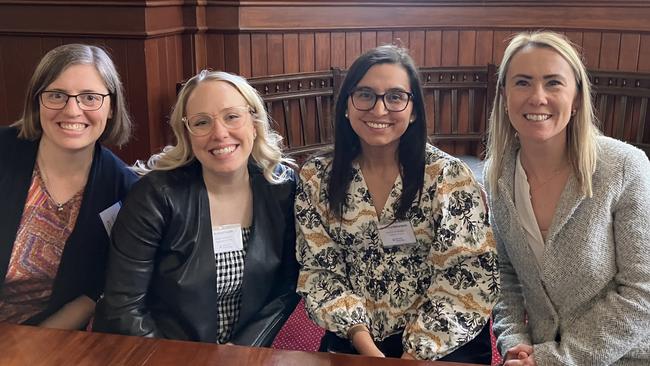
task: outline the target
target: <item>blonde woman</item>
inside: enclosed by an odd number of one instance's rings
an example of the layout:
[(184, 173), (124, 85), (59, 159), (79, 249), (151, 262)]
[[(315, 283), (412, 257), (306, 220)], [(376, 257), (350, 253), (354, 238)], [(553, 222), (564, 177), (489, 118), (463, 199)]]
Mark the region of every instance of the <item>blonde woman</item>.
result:
[(502, 283), (502, 297), (494, 310), (495, 330), (506, 365), (633, 365), (650, 363), (650, 263), (645, 254), (650, 248), (650, 220), (647, 203), (650, 192), (650, 163), (643, 152), (622, 142), (601, 136), (596, 128), (589, 80), (578, 53), (563, 36), (548, 32), (520, 34), (513, 38), (506, 50), (498, 75), (498, 88), (490, 123), (486, 180), (490, 198), (492, 226), (497, 240)]
[(39, 63), (28, 86), (22, 118), (10, 127), (0, 127), (0, 190), (3, 196), (0, 214), (0, 321), (68, 329), (84, 328), (91, 316), (103, 288), (106, 256), (112, 217), (137, 177), (124, 163), (102, 144), (123, 145), (131, 135), (131, 122), (126, 108), (121, 81), (113, 63), (105, 51), (98, 47), (80, 44), (66, 44), (49, 51)]
[(186, 340), (260, 346), (269, 346), (297, 303), (295, 291), (297, 272), (293, 210), (295, 184), (293, 171), (282, 163), (290, 162), (281, 156), (279, 135), (270, 130), (268, 117), (258, 94), (243, 78), (228, 73), (203, 71), (188, 81), (180, 92), (171, 117), (171, 124), (178, 143), (152, 157), (146, 165), (140, 164), (140, 170), (149, 171), (134, 188), (116, 221), (110, 250), (105, 295), (98, 306), (95, 330), (125, 334)]

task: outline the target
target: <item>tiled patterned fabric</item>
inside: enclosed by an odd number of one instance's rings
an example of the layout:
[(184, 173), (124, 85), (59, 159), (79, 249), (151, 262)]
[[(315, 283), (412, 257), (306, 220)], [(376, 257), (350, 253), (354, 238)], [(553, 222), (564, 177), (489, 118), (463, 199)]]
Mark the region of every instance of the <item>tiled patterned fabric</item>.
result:
[(241, 305), (241, 292), (244, 270), (244, 260), (251, 230), (249, 226), (248, 228), (242, 228), (243, 250), (220, 253), (215, 254), (216, 266), (217, 290), (217, 342), (221, 344), (229, 342), (233, 327), (238, 319)]
[(401, 177), (397, 178), (379, 220), (362, 173), (357, 163), (353, 164), (353, 175), (342, 220), (330, 216), (327, 201), (327, 184), (331, 168), (331, 158), (313, 158), (302, 168), (296, 196), (296, 217), (298, 225), (297, 254), (302, 266), (297, 290), (305, 299), (307, 311), (319, 325), (345, 338), (351, 326), (362, 323), (368, 327), (374, 339), (378, 341), (403, 330), (404, 349), (422, 359), (437, 359), (453, 351), (474, 337), (487, 322), (491, 309), (499, 294), (499, 279), (494, 238), (488, 225), (485, 205), (481, 197), (481, 189), (465, 164), (427, 144), (424, 184), (420, 201), (416, 200), (407, 214), (418, 244), (383, 247), (378, 228), (385, 223), (392, 223), (402, 188)]
[(273, 348), (279, 349), (290, 350), (307, 351), (314, 352), (318, 350), (321, 339), (325, 332), (325, 330), (314, 323), (307, 315), (304, 305), (304, 300), (301, 300), (276, 337), (272, 345)]
[(2, 289), (2, 296), (0, 300), (0, 321), (15, 323), (21, 323), (44, 310), (49, 300), (53, 282), (56, 276), (65, 244), (75, 225), (81, 204), (83, 189), (62, 205), (57, 205), (50, 196), (36, 166), (32, 179), (16, 239), (13, 248), (7, 272)]

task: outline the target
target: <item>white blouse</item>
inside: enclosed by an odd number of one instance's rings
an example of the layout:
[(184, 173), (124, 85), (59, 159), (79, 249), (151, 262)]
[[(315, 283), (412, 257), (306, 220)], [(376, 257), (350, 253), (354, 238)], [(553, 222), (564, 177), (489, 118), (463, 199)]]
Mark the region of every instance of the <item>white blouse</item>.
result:
[(520, 157), (520, 152), (517, 152), (514, 182), (514, 201), (519, 217), (521, 224), (525, 231), (527, 241), (541, 268), (543, 264), (543, 259), (545, 244), (533, 210), (530, 194), (530, 188), (527, 179), (526, 173), (521, 164)]

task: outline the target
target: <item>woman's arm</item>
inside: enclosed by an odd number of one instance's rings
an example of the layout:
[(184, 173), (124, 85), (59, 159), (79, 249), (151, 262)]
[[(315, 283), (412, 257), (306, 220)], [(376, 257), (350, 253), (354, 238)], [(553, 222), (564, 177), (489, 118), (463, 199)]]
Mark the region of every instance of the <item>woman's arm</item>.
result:
[(147, 293), (155, 265), (155, 258), (166, 221), (166, 208), (164, 195), (160, 193), (165, 188), (157, 187), (146, 175), (134, 186), (119, 213), (112, 231), (104, 296), (98, 303), (93, 329), (99, 331), (130, 335), (162, 337), (146, 305)]
[(435, 230), (428, 259), (432, 266), (434, 275), (430, 285), (418, 308), (418, 316), (413, 318), (405, 327), (403, 338), (404, 351), (420, 359), (437, 359), (450, 353), (477, 335), (488, 321), (491, 310), (499, 295), (499, 277), (495, 243), (488, 221), (486, 206), (481, 195), (481, 189), (466, 166), (457, 162), (450, 162), (435, 176), (428, 177), (424, 182), (437, 182), (435, 187), (428, 191), (434, 192), (438, 207), (433, 217)]
[(364, 299), (352, 292), (350, 282), (345, 270), (345, 262), (338, 243), (334, 241), (324, 220), (327, 210), (324, 203), (318, 201), (321, 194), (321, 182), (325, 179), (326, 169), (313, 160), (302, 168), (297, 190), (295, 208), (297, 231), (297, 257), (301, 268), (298, 281), (297, 291), (305, 300), (305, 306), (310, 316), (316, 323), (343, 338), (348, 338), (348, 332), (353, 325), (364, 324), (368, 329), (369, 321), (364, 304)]
[(75, 330), (83, 328), (88, 322), (94, 313), (95, 307), (95, 301), (84, 295), (82, 295), (66, 304), (53, 314), (40, 323), (39, 326), (49, 328), (64, 329)]
[[(296, 237), (293, 207), (295, 192), (295, 177), (289, 173), (292, 189), (288, 199), (283, 202), (285, 210), (283, 217), (285, 221), (282, 248), (282, 257), (279, 266), (281, 272), (276, 282), (272, 283), (272, 292), (264, 305), (256, 315), (248, 322), (246, 327), (242, 329), (237, 333), (232, 335), (230, 340), (233, 344), (253, 346), (270, 346), (277, 334), (291, 314), (299, 300), (296, 290), (296, 285), (298, 273), (298, 265), (296, 259)], [(255, 213), (259, 214), (269, 214), (267, 213)]]
[(650, 215), (648, 215), (648, 200), (650, 196), (650, 163), (644, 153), (636, 149), (622, 165), (624, 169), (620, 198), (613, 210), (612, 218), (616, 255), (616, 267), (618, 271), (613, 279), (615, 286), (604, 296), (597, 301), (577, 318), (572, 320), (571, 325), (562, 329), (561, 342), (548, 342), (534, 346), (534, 356), (538, 365), (575, 364), (611, 364), (620, 359), (635, 347), (640, 347), (650, 336), (650, 267), (650, 262), (647, 257), (650, 247)]

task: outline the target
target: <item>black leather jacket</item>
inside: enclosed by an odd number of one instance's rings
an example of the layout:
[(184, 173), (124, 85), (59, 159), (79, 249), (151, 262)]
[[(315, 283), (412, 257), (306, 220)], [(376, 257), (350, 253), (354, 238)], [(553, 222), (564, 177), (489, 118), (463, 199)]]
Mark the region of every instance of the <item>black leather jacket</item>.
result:
[[(143, 177), (133, 188), (118, 216), (112, 232), (105, 296), (98, 302), (94, 330), (123, 334), (208, 342), (215, 342), (217, 334), (216, 294), (216, 270), (207, 192), (202, 177), (200, 163), (196, 162), (170, 171), (154, 171)], [(254, 346), (269, 346), (279, 330), (294, 309), (298, 299), (295, 291), (298, 269), (295, 257), (295, 235), (293, 209), (295, 178), (293, 171), (280, 165), (275, 172), (287, 171), (289, 179), (280, 184), (270, 184), (255, 165), (249, 163), (249, 172), (253, 193), (253, 226), (246, 253), (239, 320), (234, 326), (230, 342), (235, 344)]]

